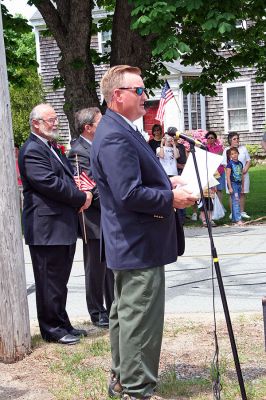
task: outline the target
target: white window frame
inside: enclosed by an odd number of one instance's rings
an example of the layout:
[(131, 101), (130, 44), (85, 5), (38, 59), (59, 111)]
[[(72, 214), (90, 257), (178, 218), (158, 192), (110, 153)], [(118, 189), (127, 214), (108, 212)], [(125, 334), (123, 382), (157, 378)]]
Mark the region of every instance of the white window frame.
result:
[(234, 81), (229, 83), (223, 84), (223, 99), (224, 121), (224, 128), (225, 132), (230, 132), (229, 129), (228, 109), (227, 104), (228, 106), (228, 89), (232, 88), (241, 87), (245, 87), (246, 93), (246, 100), (247, 118), (247, 122), (248, 126), (247, 130), (239, 131), (242, 132), (253, 132), (252, 117), (251, 95), (251, 82), (246, 80), (237, 80), (239, 81)]
[[(192, 113), (196, 114), (196, 118), (197, 124), (198, 126), (199, 119), (198, 106), (198, 102), (197, 97), (198, 99), (198, 93), (191, 94), (189, 93), (187, 94), (188, 114), (188, 120), (189, 130), (192, 130)], [(205, 100), (205, 96), (201, 95), (200, 96), (200, 109), (201, 123), (201, 127), (197, 126), (196, 130), (197, 129), (201, 129), (205, 130), (206, 128), (206, 117)], [(191, 104), (192, 102), (191, 101), (192, 95), (196, 95), (196, 109), (192, 110)]]
[(106, 42), (103, 42), (103, 37), (102, 32), (98, 32), (98, 45), (99, 53), (103, 54), (103, 44)]

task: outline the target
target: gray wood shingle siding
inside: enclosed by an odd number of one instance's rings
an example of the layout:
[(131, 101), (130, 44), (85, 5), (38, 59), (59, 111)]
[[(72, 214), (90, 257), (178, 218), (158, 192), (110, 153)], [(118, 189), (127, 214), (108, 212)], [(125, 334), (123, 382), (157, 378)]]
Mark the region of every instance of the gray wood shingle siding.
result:
[[(244, 132), (239, 131), (242, 143), (247, 144), (260, 144), (265, 128), (265, 103), (264, 84), (256, 82), (255, 68), (242, 68), (238, 69), (241, 74), (241, 79), (251, 82), (251, 101), (252, 123), (252, 132), (242, 131)], [(216, 85), (217, 91), (217, 96), (214, 97), (206, 96), (206, 125), (208, 130), (214, 130), (222, 135), (227, 136), (228, 132), (225, 132), (224, 121), (223, 88), (221, 84)]]
[(60, 121), (60, 128), (62, 140), (67, 144), (69, 140), (69, 130), (68, 123), (67, 119), (63, 110), (64, 100), (64, 89), (58, 89), (54, 92), (53, 85), (53, 78), (59, 76), (57, 65), (60, 51), (55, 41), (52, 37), (47, 37), (40, 34), (40, 55), (41, 75), (45, 92), (45, 97), (46, 101), (52, 104), (56, 111)]
[[(66, 144), (69, 142), (70, 136), (68, 121), (64, 112), (63, 107), (65, 102), (64, 95), (64, 88), (53, 90), (53, 81), (54, 77), (59, 77), (57, 66), (60, 55), (60, 50), (57, 45), (55, 40), (51, 37), (46, 37), (40, 33), (40, 62), (41, 70), (40, 70), (45, 92), (45, 100), (53, 105), (60, 119), (60, 127), (62, 142)], [(95, 71), (96, 81), (99, 82), (102, 76), (107, 69), (107, 65), (103, 65), (99, 66), (95, 66)], [(98, 50), (98, 38), (96, 35), (91, 38), (91, 47)], [(100, 91), (98, 87), (97, 92), (100, 100)]]

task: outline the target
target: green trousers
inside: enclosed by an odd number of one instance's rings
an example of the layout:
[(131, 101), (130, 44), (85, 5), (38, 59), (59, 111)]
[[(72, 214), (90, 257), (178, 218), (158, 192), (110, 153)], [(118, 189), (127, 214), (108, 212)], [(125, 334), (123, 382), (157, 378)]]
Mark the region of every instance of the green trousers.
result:
[(114, 271), (115, 280), (114, 301), (111, 308), (110, 317), (110, 334), (112, 358), (112, 371), (120, 381), (125, 393), (139, 398), (153, 394), (156, 386), (162, 339), (164, 319), (165, 293), (165, 281), (164, 266), (152, 268), (118, 271)]

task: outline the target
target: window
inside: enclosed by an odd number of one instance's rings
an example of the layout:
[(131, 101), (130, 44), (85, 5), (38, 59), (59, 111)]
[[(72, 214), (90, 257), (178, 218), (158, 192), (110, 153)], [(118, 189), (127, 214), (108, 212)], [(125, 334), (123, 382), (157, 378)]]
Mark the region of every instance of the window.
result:
[[(189, 130), (206, 129), (206, 116), (205, 101), (205, 97), (198, 93), (188, 93), (187, 95), (183, 93), (182, 95), (183, 99), (183, 130)], [(185, 81), (195, 79), (198, 77), (196, 76), (184, 76), (181, 78)]]
[(198, 115), (197, 98), (197, 93), (194, 93), (190, 94), (190, 108), (192, 129), (198, 129)]
[(205, 97), (197, 93), (191, 93), (183, 97), (184, 103), (184, 129), (189, 130), (206, 129), (205, 103)]
[(251, 93), (250, 82), (248, 81), (243, 82), (239, 81), (239, 82), (230, 83), (223, 86), (224, 106), (224, 112), (225, 130), (226, 132), (235, 131), (252, 131), (252, 124), (251, 101)]
[(111, 47), (109, 41), (111, 40), (111, 36), (112, 32), (110, 31), (106, 32), (100, 32), (98, 35), (99, 47), (99, 51), (103, 54), (110, 53), (111, 49)]

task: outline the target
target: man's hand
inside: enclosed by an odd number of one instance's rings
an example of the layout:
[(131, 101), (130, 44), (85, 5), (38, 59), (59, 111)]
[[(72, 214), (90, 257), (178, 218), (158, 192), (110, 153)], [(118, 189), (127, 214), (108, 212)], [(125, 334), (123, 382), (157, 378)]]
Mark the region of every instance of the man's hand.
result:
[(182, 177), (175, 175), (177, 176), (173, 176), (169, 178), (171, 182), (172, 186), (173, 190), (174, 189), (178, 186), (180, 185), (184, 185), (186, 183), (182, 178)]
[(182, 188), (174, 189), (172, 190), (173, 194), (173, 207), (176, 208), (185, 208), (193, 205), (198, 199), (196, 196), (192, 195), (192, 192), (189, 191), (180, 187)]
[(93, 196), (91, 192), (86, 192), (86, 196), (87, 196), (86, 200), (82, 207), (80, 208), (79, 212), (81, 212), (85, 210), (90, 207), (92, 200)]

